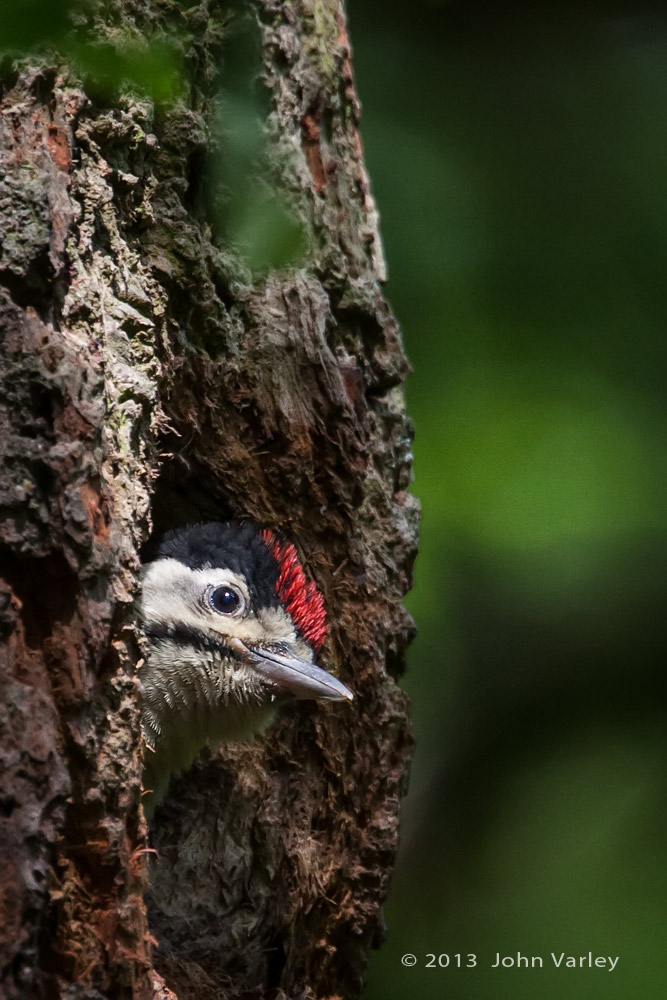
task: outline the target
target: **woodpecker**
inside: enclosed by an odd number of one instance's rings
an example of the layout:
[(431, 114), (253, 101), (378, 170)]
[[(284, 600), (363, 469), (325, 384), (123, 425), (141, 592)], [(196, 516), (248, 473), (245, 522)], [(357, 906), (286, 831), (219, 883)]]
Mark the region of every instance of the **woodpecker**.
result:
[(294, 546), (271, 531), (248, 524), (216, 522), (189, 526), (169, 532), (162, 541), (156, 559), (143, 568), (139, 615), (151, 651), (139, 674), (143, 700), (143, 731), (146, 745), (144, 779), (146, 809), (150, 813), (165, 791), (171, 774), (188, 768), (204, 745), (249, 738), (264, 727), (280, 704), (290, 699), (352, 700), (353, 693), (331, 674), (312, 662), (324, 643), (327, 628), (323, 597), (313, 582), (308, 582)]

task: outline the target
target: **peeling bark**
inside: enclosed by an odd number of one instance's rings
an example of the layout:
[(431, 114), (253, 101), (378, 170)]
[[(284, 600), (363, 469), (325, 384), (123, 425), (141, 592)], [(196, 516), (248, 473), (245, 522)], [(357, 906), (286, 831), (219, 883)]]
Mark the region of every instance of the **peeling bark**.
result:
[[(225, 6), (213, 0), (185, 10), (172, 0), (108, 0), (89, 16), (100, 38), (167, 32), (178, 22), (189, 79), (188, 98), (157, 109), (147, 98), (127, 93), (111, 107), (87, 95), (71, 66), (25, 58), (4, 81), (0, 101), (0, 319), (2, 327), (0, 438), (3, 446), (0, 623), (2, 643), (0, 951), (6, 997), (118, 998), (353, 997), (360, 993), (369, 946), (376, 939), (397, 839), (397, 821), (411, 746), (406, 698), (396, 685), (412, 625), (402, 605), (415, 552), (417, 505), (408, 493), (411, 433), (400, 388), (407, 370), (397, 325), (383, 296), (384, 261), (358, 130), (359, 117), (343, 11), (336, 0), (257, 1), (252, 8), (260, 24), (264, 80), (271, 96), (267, 124), (269, 173), (307, 234), (305, 266), (251, 280), (231, 248), (221, 243), (199, 177), (211, 144), (209, 129), (224, 43)], [(189, 773), (174, 781), (148, 836), (140, 804), (142, 752), (136, 667), (140, 654), (131, 616), (142, 547), (168, 528), (200, 518), (250, 517), (292, 538), (324, 595), (331, 625), (321, 661), (355, 689), (354, 705), (298, 703), (255, 743), (206, 752)]]

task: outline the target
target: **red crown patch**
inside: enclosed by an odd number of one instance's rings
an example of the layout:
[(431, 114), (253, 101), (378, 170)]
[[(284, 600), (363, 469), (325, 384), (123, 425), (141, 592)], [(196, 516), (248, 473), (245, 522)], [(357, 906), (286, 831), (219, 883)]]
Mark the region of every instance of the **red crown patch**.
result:
[(323, 598), (316, 585), (308, 581), (301, 565), (294, 545), (288, 542), (282, 541), (269, 529), (262, 529), (261, 537), (278, 563), (279, 569), (276, 591), (279, 599), (290, 615), (297, 630), (317, 653), (321, 648), (327, 634), (326, 615)]

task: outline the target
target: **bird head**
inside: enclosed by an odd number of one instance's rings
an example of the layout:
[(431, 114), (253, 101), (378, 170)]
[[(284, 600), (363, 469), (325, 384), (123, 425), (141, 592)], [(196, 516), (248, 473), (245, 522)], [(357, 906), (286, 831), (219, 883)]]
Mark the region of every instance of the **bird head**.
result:
[(211, 523), (191, 526), (168, 533), (160, 544), (157, 559), (144, 567), (139, 612), (151, 652), (141, 672), (147, 780), (162, 791), (171, 773), (189, 765), (203, 745), (250, 737), (266, 723), (277, 705), (291, 699), (352, 700), (352, 692), (330, 673), (314, 665), (314, 656), (321, 648), (326, 635), (326, 618), (322, 596), (314, 583), (307, 580), (294, 546), (269, 531), (249, 524)]

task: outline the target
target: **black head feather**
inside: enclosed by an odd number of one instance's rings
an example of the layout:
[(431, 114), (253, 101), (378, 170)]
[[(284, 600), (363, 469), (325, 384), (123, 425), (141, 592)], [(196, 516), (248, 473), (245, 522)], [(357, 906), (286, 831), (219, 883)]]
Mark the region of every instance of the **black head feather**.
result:
[(245, 578), (253, 605), (264, 607), (279, 607), (279, 602), (276, 591), (279, 569), (278, 564), (254, 525), (212, 522), (194, 525), (168, 532), (161, 541), (157, 558), (173, 558), (192, 569), (215, 568), (227, 568)]

